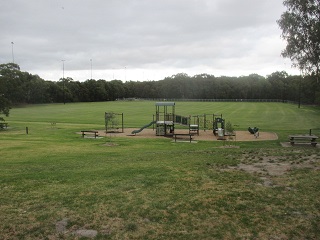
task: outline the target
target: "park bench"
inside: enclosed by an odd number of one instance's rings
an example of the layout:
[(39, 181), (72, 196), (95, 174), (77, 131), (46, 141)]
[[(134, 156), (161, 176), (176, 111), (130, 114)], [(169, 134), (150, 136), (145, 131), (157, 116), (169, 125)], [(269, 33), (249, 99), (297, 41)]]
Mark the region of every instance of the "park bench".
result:
[(290, 144), (293, 145), (299, 143), (309, 143), (313, 146), (315, 147), (317, 145), (317, 141), (318, 137), (314, 135), (309, 135), (305, 134), (307, 135), (290, 135), (289, 138)]
[(82, 134), (83, 139), (85, 135), (88, 134), (94, 135), (95, 139), (98, 135), (99, 137), (98, 131), (92, 130), (84, 130), (80, 131), (82, 132)]
[(193, 134), (188, 134), (190, 133), (186, 134), (178, 133), (180, 134), (174, 134), (175, 143), (177, 140), (177, 138), (183, 138), (188, 137), (191, 144)]

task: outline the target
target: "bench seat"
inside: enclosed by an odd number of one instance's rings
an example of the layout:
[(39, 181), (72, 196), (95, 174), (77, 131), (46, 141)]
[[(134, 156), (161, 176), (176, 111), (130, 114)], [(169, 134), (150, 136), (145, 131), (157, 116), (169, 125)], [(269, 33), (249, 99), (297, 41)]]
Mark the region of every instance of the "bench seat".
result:
[(83, 139), (86, 134), (90, 134), (94, 135), (95, 139), (98, 135), (99, 137), (98, 131), (92, 130), (83, 130), (81, 131), (82, 133), (82, 138), (83, 136)]
[(291, 145), (302, 143), (306, 143), (310, 144), (315, 147), (317, 145), (317, 141), (318, 137), (314, 135), (291, 135), (290, 134), (289, 139)]

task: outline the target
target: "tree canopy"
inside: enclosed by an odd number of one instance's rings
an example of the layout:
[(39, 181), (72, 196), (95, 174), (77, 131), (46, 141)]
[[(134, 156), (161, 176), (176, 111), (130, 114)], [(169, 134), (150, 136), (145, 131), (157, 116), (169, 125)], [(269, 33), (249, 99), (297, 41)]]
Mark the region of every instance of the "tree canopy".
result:
[(313, 77), (307, 76), (304, 79), (304, 84), (300, 86), (300, 76), (291, 76), (284, 72), (275, 72), (265, 77), (255, 74), (251, 74), (247, 76), (233, 77), (222, 76), (220, 77), (204, 73), (192, 76), (182, 73), (176, 74), (158, 81), (130, 81), (124, 82), (120, 80), (107, 81), (102, 79), (97, 80), (93, 79), (89, 79), (83, 82), (76, 81), (67, 76), (63, 81), (49, 81), (41, 79), (38, 75), (33, 75), (27, 72), (21, 71), (18, 65), (10, 63), (7, 64), (0, 64), (0, 114), (7, 116), (11, 105), (41, 103), (85, 102), (108, 101), (113, 101), (119, 99), (129, 98), (162, 99), (241, 99), (245, 100), (264, 99), (272, 99), (294, 101), (298, 102), (299, 97), (298, 90), (301, 89), (301, 102), (311, 104), (319, 104), (320, 98), (317, 94), (314, 79)]
[(283, 57), (290, 58), (293, 63), (293, 66), (298, 68), (306, 73), (306, 74), (319, 76), (320, 70), (320, 0), (286, 0), (282, 3), (287, 7), (287, 11), (285, 11), (277, 22), (282, 30), (282, 38), (288, 43), (282, 54)]
[(8, 63), (10, 64), (0, 64), (0, 117), (0, 121), (4, 121), (4, 119), (1, 115), (4, 115), (8, 117), (11, 106), (10, 100), (8, 99), (11, 97), (6, 94), (7, 93), (6, 88), (7, 90), (9, 83), (8, 85), (7, 79), (9, 79), (14, 78), (13, 71), (18, 71), (20, 70), (18, 65), (13, 63)]

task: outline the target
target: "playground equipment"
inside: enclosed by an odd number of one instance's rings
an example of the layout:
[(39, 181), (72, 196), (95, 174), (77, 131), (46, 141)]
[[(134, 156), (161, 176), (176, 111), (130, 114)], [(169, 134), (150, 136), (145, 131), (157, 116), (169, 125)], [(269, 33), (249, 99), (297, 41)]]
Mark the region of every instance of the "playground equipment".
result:
[(194, 118), (193, 125), (191, 120), (191, 116), (185, 117), (186, 116), (176, 115), (175, 112), (175, 103), (173, 102), (157, 102), (155, 103), (156, 109), (156, 113), (153, 117), (153, 121), (148, 124), (137, 130), (132, 131), (132, 135), (140, 132), (144, 129), (154, 124), (156, 125), (156, 135), (159, 136), (173, 136), (174, 134), (175, 128), (175, 124), (179, 124), (181, 125), (188, 126), (189, 130), (189, 134), (195, 134), (199, 135), (199, 118)]
[(132, 134), (135, 134), (140, 132), (144, 129), (156, 123), (156, 121), (153, 121), (148, 124), (144, 126), (139, 129), (135, 130), (132, 131)]
[(194, 134), (199, 135), (199, 124), (190, 124), (189, 127), (189, 134)]
[(214, 117), (214, 121), (213, 132), (215, 136), (218, 135), (220, 137), (224, 136), (225, 130), (225, 119), (222, 118), (222, 113), (220, 116)]
[(175, 103), (173, 102), (156, 102), (155, 107), (156, 105), (156, 116), (155, 114), (156, 120), (155, 118), (156, 126), (156, 135), (158, 136), (162, 136), (173, 135), (174, 133), (174, 129), (175, 109)]
[(217, 134), (218, 128), (220, 128), (224, 129), (225, 127), (224, 123), (224, 119), (222, 119), (222, 114), (202, 114), (200, 115), (196, 115), (192, 116), (193, 120), (193, 124), (189, 124), (192, 125), (198, 125), (199, 130), (202, 129), (205, 131), (208, 130), (212, 130), (215, 135)]
[[(225, 125), (224, 124), (224, 119), (222, 119), (222, 114), (201, 114), (203, 115), (198, 115), (192, 116), (194, 124), (197, 125), (198, 125), (198, 129), (203, 129), (204, 131), (208, 130), (212, 130), (215, 135), (218, 133), (218, 129), (221, 128), (222, 128), (224, 132)], [(190, 125), (191, 127), (193, 126), (191, 125)]]
[(253, 127), (248, 127), (248, 131), (252, 134), (256, 134), (259, 130), (259, 128), (255, 127), (251, 128)]
[(225, 121), (222, 117), (222, 114), (218, 115), (212, 114), (208, 114), (189, 116), (183, 116), (175, 114), (175, 102), (156, 102), (155, 105), (156, 109), (156, 113), (153, 117), (153, 121), (152, 121), (139, 129), (132, 131), (132, 135), (140, 132), (144, 129), (150, 127), (151, 125), (155, 125), (156, 131), (156, 136), (175, 136), (175, 125), (178, 124), (183, 126), (187, 126), (189, 131), (188, 135), (199, 135), (200, 128), (206, 130), (208, 129), (213, 130), (214, 135), (218, 135), (219, 137), (223, 137), (225, 133)]
[(105, 125), (106, 133), (122, 133), (124, 132), (124, 128), (123, 113), (121, 113), (105, 112)]
[[(178, 124), (186, 126), (188, 126), (189, 130), (189, 134), (195, 134), (199, 135), (199, 120), (198, 116), (190, 116), (186, 117), (184, 116), (176, 115), (175, 118), (175, 123)], [(193, 119), (193, 124), (192, 121), (192, 117)]]
[(155, 103), (156, 109), (156, 113), (153, 117), (153, 121), (144, 126), (139, 129), (132, 131), (132, 135), (140, 132), (144, 129), (154, 124), (156, 124), (156, 135), (159, 136), (173, 136), (174, 132), (175, 108), (175, 103), (173, 102), (157, 102)]

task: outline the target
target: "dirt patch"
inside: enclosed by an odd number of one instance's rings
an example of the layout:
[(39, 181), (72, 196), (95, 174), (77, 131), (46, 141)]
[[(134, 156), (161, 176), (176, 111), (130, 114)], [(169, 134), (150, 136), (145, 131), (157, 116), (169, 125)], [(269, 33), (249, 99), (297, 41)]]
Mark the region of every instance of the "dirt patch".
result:
[(315, 154), (301, 156), (298, 152), (296, 156), (293, 155), (291, 159), (285, 156), (253, 156), (249, 154), (245, 154), (241, 159), (241, 163), (236, 166), (228, 167), (228, 169), (225, 169), (226, 171), (239, 170), (258, 175), (262, 181), (264, 186), (271, 187), (278, 186), (273, 180), (274, 177), (280, 176), (288, 173), (296, 169), (303, 169), (307, 168), (312, 169), (318, 171), (320, 170), (319, 161), (320, 163), (320, 157)]
[[(240, 164), (236, 166), (238, 167), (233, 167), (250, 173), (255, 173), (260, 174), (274, 176), (278, 176), (283, 174), (290, 170), (291, 170), (292, 167), (290, 163), (276, 163), (271, 160), (264, 159), (261, 162), (249, 164)], [(298, 166), (302, 168), (302, 165)]]
[(81, 229), (74, 231), (69, 231), (68, 227), (69, 219), (63, 219), (60, 221), (56, 222), (55, 227), (56, 225), (56, 231), (59, 235), (60, 237), (63, 233), (64, 234), (67, 236), (73, 235), (77, 237), (84, 238), (90, 238), (92, 239), (96, 237), (98, 233), (98, 231), (91, 229)]
[[(105, 133), (105, 130), (98, 130), (99, 134), (99, 136), (110, 137), (110, 138), (115, 137), (119, 137), (142, 138), (163, 138), (163, 136), (156, 136), (156, 131), (152, 129), (145, 129), (139, 133), (135, 134), (132, 134), (132, 131), (137, 129), (135, 128), (125, 128), (123, 133)], [(277, 134), (272, 132), (260, 132), (259, 136), (257, 138), (252, 134), (251, 134), (247, 131), (237, 131), (235, 132), (236, 134), (231, 139), (227, 137), (226, 138), (227, 141), (260, 141), (277, 140), (278, 138)], [(194, 135), (193, 138), (194, 141), (218, 141), (218, 139), (213, 133), (211, 130), (204, 131), (200, 130), (199, 135)], [(175, 129), (175, 133), (188, 133), (188, 130)]]
[(111, 147), (118, 146), (118, 144), (109, 142), (110, 143), (106, 143), (101, 146), (104, 146)]
[(311, 148), (320, 148), (320, 145), (318, 144), (315, 146), (311, 145), (311, 143), (297, 143), (293, 145), (289, 142), (281, 142), (281, 146), (284, 147), (288, 148), (292, 147), (296, 147)]

